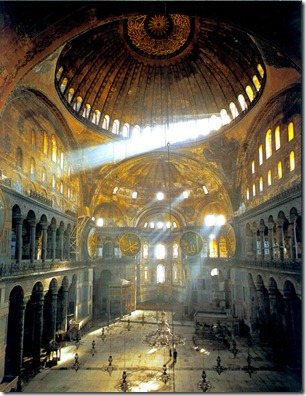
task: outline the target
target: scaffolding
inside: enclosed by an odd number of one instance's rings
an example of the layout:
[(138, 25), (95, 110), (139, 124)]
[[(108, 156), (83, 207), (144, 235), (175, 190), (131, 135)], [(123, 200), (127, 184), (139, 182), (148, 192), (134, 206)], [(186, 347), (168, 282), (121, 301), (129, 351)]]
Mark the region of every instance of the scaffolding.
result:
[(77, 261), (81, 261), (82, 246), (82, 242), (83, 232), (87, 224), (90, 219), (90, 216), (79, 216), (77, 220), (76, 224), (72, 231), (70, 239), (70, 253), (73, 258)]

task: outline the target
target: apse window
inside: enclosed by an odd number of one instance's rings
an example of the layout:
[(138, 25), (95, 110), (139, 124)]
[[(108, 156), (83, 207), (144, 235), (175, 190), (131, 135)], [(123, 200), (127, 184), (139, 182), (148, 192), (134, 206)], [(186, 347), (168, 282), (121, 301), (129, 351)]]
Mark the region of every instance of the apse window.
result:
[(278, 163), (278, 178), (281, 179), (282, 177), (282, 163), (280, 160)]
[(288, 141), (291, 141), (294, 137), (294, 127), (293, 122), (290, 122), (288, 125)]
[(268, 177), (267, 180), (268, 178), (267, 184), (268, 182), (268, 186), (271, 186), (272, 182), (272, 173), (270, 169), (268, 172)]
[(294, 151), (291, 151), (290, 154), (290, 171), (293, 171), (295, 168), (295, 158)]
[(162, 200), (164, 199), (164, 193), (162, 192), (158, 192), (156, 195), (157, 200), (161, 201)]
[(103, 219), (104, 218), (98, 218), (96, 221), (96, 225), (99, 227), (103, 227), (104, 222)]
[(259, 147), (259, 164), (260, 166), (263, 162), (263, 147), (261, 144)]
[(157, 283), (164, 283), (165, 281), (165, 269), (164, 265), (160, 264), (157, 267)]
[(251, 165), (252, 174), (256, 173), (255, 172), (255, 162), (253, 159)]
[(146, 258), (144, 259), (148, 258), (149, 253), (148, 244), (144, 244), (143, 249), (143, 258)]
[(165, 246), (163, 244), (159, 244), (157, 245), (156, 246), (155, 251), (155, 255), (157, 259), (164, 259), (165, 257)]
[(205, 224), (205, 225), (210, 226), (221, 226), (225, 224), (226, 220), (225, 216), (221, 215), (207, 215), (204, 220)]
[(163, 229), (164, 225), (165, 224), (161, 221), (160, 220), (157, 224), (157, 228), (159, 229)]
[(276, 152), (280, 147), (281, 145), (280, 138), (280, 128), (278, 125), (275, 130), (275, 148)]
[(267, 160), (270, 156), (271, 158), (272, 152), (272, 133), (271, 129), (269, 129), (266, 134), (266, 158)]
[(203, 186), (203, 190), (205, 194), (208, 194), (208, 190), (206, 186), (204, 184)]

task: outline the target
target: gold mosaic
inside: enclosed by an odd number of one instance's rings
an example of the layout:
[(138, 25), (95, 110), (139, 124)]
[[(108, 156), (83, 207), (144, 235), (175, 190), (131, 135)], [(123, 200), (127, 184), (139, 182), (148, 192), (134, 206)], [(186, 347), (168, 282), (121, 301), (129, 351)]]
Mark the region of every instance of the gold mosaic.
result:
[(150, 16), (144, 15), (132, 17), (128, 18), (127, 25), (127, 31), (128, 37), (133, 46), (135, 47), (143, 53), (155, 57), (162, 57), (174, 54), (182, 48), (187, 43), (191, 30), (191, 22), (188, 16), (177, 14), (171, 14), (169, 15), (154, 15)]

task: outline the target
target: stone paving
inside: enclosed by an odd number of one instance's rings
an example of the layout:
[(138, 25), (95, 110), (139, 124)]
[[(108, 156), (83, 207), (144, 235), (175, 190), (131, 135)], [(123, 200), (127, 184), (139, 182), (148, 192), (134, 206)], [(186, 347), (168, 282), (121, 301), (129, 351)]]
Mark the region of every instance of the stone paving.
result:
[[(88, 334), (83, 337), (78, 348), (72, 341), (61, 349), (61, 359), (56, 366), (44, 369), (21, 388), (23, 393), (109, 393), (126, 391), (128, 392), (201, 393), (202, 373), (204, 369), (206, 375), (205, 384), (209, 385), (207, 392), (219, 393), (266, 392), (303, 392), (298, 372), (288, 369), (277, 370), (271, 359), (271, 350), (266, 346), (255, 342), (250, 347), (246, 338), (235, 337), (237, 354), (221, 346), (219, 342), (208, 340), (198, 344), (198, 349), (194, 343), (195, 326), (193, 321), (172, 321), (170, 312), (166, 313), (170, 329), (184, 338), (184, 345), (176, 345), (178, 356), (175, 364), (169, 353), (169, 347), (155, 348), (144, 341), (147, 335), (157, 329), (160, 320), (155, 311), (139, 310), (108, 326), (96, 323)], [(105, 329), (105, 340), (101, 339), (103, 325)], [(217, 373), (217, 361), (218, 355), (221, 359)], [(79, 354), (76, 365), (75, 353)], [(122, 379), (125, 370), (127, 379)], [(112, 356), (111, 366), (109, 362), (109, 356)], [(247, 362), (248, 355), (252, 359)], [(122, 389), (122, 384), (127, 387)]]

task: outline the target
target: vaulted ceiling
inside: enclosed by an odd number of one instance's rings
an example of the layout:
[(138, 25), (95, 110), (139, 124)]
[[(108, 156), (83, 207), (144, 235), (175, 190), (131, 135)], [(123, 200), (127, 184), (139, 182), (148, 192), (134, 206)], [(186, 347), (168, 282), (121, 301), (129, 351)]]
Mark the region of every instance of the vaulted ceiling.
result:
[[(240, 181), (237, 177), (237, 156), (242, 153), (252, 115), (266, 91), (270, 88), (266, 68), (273, 64), (278, 68), (288, 61), (280, 57), (274, 45), (298, 60), (300, 48), (299, 2), (249, 2), (242, 1), (236, 2), (137, 2), (42, 2), (39, 7), (29, 9), (14, 2), (6, 2), (1, 6), (16, 25), (15, 35), (22, 37), (23, 48), (32, 47), (26, 54), (19, 53), (20, 59), (14, 75), (23, 75), (20, 82), (25, 86), (33, 82), (32, 92), (36, 91), (36, 99), (48, 98), (51, 102), (44, 101), (54, 113), (61, 112), (61, 123), (66, 125), (69, 137), (80, 151), (85, 162), (82, 183), (84, 204), (93, 209), (111, 201), (119, 208), (118, 213), (126, 207), (135, 208), (132, 213), (155, 206), (155, 194), (161, 189), (179, 209), (183, 191), (188, 190), (190, 194), (184, 205), (196, 206), (214, 203), (219, 204), (231, 215), (241, 203)], [(44, 73), (44, 81), (40, 80), (42, 88), (34, 85), (39, 73)], [(3, 93), (10, 83), (10, 76), (6, 76)], [(118, 130), (114, 132), (113, 123), (118, 120)], [(109, 117), (109, 125), (104, 124), (105, 116)], [(213, 125), (214, 117), (218, 119), (218, 126)], [(128, 133), (121, 128), (128, 124)], [(79, 162), (80, 156), (75, 155), (75, 163)], [(136, 125), (139, 134), (132, 133)], [(289, 20), (293, 25), (286, 29)], [(131, 196), (136, 190), (137, 198)], [(242, 94), (244, 101), (238, 101)]]

